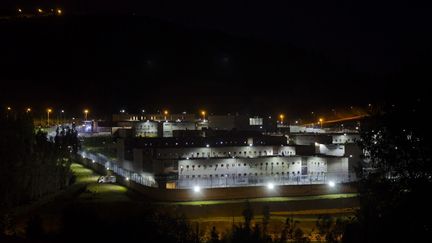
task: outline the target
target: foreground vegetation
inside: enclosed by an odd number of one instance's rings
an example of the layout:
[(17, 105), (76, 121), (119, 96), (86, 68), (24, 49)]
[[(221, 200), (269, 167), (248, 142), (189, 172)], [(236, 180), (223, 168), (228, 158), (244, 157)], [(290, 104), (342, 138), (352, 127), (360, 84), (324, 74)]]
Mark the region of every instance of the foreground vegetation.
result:
[(71, 184), (72, 176), (70, 169), (71, 157), (78, 149), (79, 144), (77, 137), (77, 131), (73, 128), (68, 128), (58, 129), (55, 137), (51, 139), (48, 138), (46, 133), (40, 130), (35, 130), (31, 116), (27, 114), (16, 114), (9, 112), (5, 114), (0, 114), (0, 155), (1, 159), (0, 168), (0, 214), (6, 212), (11, 208), (23, 204), (36, 200), (45, 195), (61, 190)]

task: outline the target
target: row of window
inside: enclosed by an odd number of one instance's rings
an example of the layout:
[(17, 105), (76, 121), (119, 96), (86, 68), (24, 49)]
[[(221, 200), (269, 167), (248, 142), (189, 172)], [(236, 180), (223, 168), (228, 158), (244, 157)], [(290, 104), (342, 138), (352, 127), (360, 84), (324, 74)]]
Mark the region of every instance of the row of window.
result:
[[(230, 164), (224, 164), (220, 164), (220, 167), (228, 167), (230, 166), (231, 165)], [(250, 167), (258, 167), (258, 162), (254, 164), (249, 164)], [(201, 168), (201, 165), (191, 165), (192, 169), (195, 169), (195, 167)], [(271, 161), (270, 165), (273, 166), (276, 164), (278, 167), (279, 163), (279, 162), (274, 163), (272, 162)], [(262, 166), (265, 164), (267, 166), (270, 164), (267, 162), (265, 163), (260, 163), (259, 165)], [(231, 166), (235, 168), (236, 164), (232, 163)], [(188, 169), (191, 167), (188, 165), (186, 165), (186, 169)], [(207, 167), (207, 165), (203, 165), (204, 169), (208, 168)], [(238, 163), (237, 166), (240, 167), (242, 164), (240, 163)], [(211, 168), (214, 166), (212, 165), (208, 165), (209, 168)], [(281, 165), (285, 165), (285, 164), (285, 162), (281, 162)], [(247, 164), (243, 162), (243, 166), (247, 166)], [(213, 165), (217, 168), (219, 165), (217, 164), (215, 165)], [(293, 164), (294, 166), (295, 162), (291, 162), (292, 166)], [(185, 167), (181, 166), (179, 167), (182, 169)], [(289, 164), (290, 163), (286, 163), (288, 166)], [(300, 164), (300, 162), (298, 162), (296, 163)]]
[[(225, 152), (212, 152), (213, 157), (221, 156), (225, 157), (236, 156), (242, 156), (252, 155), (252, 153), (255, 157), (256, 155), (260, 156), (264, 155), (264, 156), (273, 154), (269, 151), (239, 151), (229, 152), (223, 151)], [(201, 157), (210, 157), (211, 153), (209, 152), (193, 152), (189, 154), (184, 154), (181, 156), (186, 158), (190, 157), (192, 158)], [(173, 158), (173, 157), (177, 158), (182, 155), (175, 153), (158, 153), (159, 158), (160, 157), (168, 157)], [(286, 151), (288, 152), (282, 152), (281, 155), (295, 155), (295, 153), (291, 151)]]
[(346, 139), (333, 139), (333, 143), (342, 143), (349, 142), (353, 142), (357, 139), (353, 139), (350, 138)]
[[(251, 167), (258, 167), (258, 165), (262, 167), (264, 164), (266, 167), (270, 164), (272, 166), (277, 166), (281, 165), (284, 166), (285, 164), (285, 162), (280, 162), (282, 163), (276, 162), (277, 163), (271, 162), (272, 163), (265, 162), (267, 163), (261, 163), (249, 164), (250, 168)], [(201, 166), (205, 169), (208, 167), (212, 169), (213, 165), (186, 165), (186, 169), (189, 169), (190, 167), (194, 170), (197, 166), (197, 168), (201, 168)], [(220, 167), (224, 167), (228, 168), (230, 165), (230, 164), (216, 164), (215, 167), (216, 168), (220, 166)], [(318, 166), (325, 165), (325, 163), (317, 162), (312, 162), (312, 164), (314, 164)], [(235, 168), (236, 164), (232, 163), (231, 166)], [(237, 165), (239, 168), (242, 164), (241, 163), (238, 163)], [(248, 164), (244, 163), (243, 162), (243, 165), (245, 168)], [(182, 165), (181, 164), (180, 169), (184, 169), (184, 166)], [(291, 162), (291, 165), (295, 165), (296, 162)], [(286, 165), (289, 166), (289, 162), (287, 162)], [(300, 164), (300, 162), (297, 162), (297, 164)]]
[[(256, 155), (257, 153), (257, 151), (241, 151), (235, 152), (237, 151), (232, 152), (228, 152), (224, 151), (225, 152), (212, 152), (213, 156), (220, 155), (226, 155), (224, 156), (232, 155), (239, 155), (239, 156), (243, 154), (243, 155), (252, 154)], [(192, 152), (189, 154), (183, 154), (184, 157), (190, 155), (190, 157), (194, 157), (196, 154), (196, 158), (197, 157), (211, 156), (210, 152)], [(163, 153), (165, 154), (158, 153), (158, 156), (166, 157), (168, 156), (172, 157), (173, 156), (177, 157), (180, 155), (177, 153)], [(265, 154), (263, 155), (271, 154), (271, 152), (269, 151), (258, 151), (258, 155), (260, 155)]]
[[(211, 174), (205, 175), (207, 174), (201, 175), (189, 175), (181, 176), (180, 178), (190, 179), (191, 178), (205, 178), (210, 177), (210, 178), (214, 177), (216, 178), (220, 177), (227, 178), (239, 177), (254, 176), (280, 176), (278, 175), (287, 176), (293, 176), (300, 175), (300, 171), (294, 172), (295, 171), (291, 172), (284, 172), (278, 173), (280, 172), (272, 173), (251, 173), (243, 173), (234, 174), (236, 173), (230, 174)], [(310, 172), (310, 175), (323, 175), (326, 173), (324, 172)]]

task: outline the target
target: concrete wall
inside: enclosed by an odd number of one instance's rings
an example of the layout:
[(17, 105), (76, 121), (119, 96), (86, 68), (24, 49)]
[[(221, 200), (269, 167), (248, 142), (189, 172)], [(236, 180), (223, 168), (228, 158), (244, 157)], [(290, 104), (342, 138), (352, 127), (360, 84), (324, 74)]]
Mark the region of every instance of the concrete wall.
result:
[(289, 132), (292, 133), (325, 133), (325, 130), (323, 129), (310, 127), (295, 125), (290, 125), (289, 128)]
[(176, 130), (196, 130), (196, 126), (195, 122), (164, 122), (163, 125), (163, 137), (173, 137), (173, 131)]
[(229, 188), (222, 188), (202, 189), (197, 193), (190, 189), (168, 189), (144, 187), (136, 183), (129, 181), (120, 181), (120, 183), (135, 190), (152, 199), (160, 201), (175, 201), (179, 202), (184, 201), (209, 200), (252, 199), (250, 198), (282, 197), (303, 196), (307, 196), (342, 193), (356, 193), (355, 185), (349, 184), (337, 184), (336, 187), (332, 188), (327, 185), (306, 185), (284, 186), (276, 186), (273, 190), (269, 190), (267, 187), (263, 186)]
[(154, 121), (147, 121), (143, 122), (140, 122), (134, 123), (133, 128), (134, 132), (134, 136), (139, 137), (157, 137), (161, 135), (160, 127), (159, 123)]
[(305, 161), (306, 164), (308, 169), (308, 173), (306, 174), (314, 175), (323, 173), (327, 173), (328, 170), (327, 165), (327, 158), (313, 156), (309, 156), (307, 157), (302, 157), (302, 160)]
[(348, 158), (344, 157), (342, 158), (328, 158), (327, 161), (327, 172), (332, 173), (338, 173), (342, 174), (343, 173), (347, 173), (348, 171), (349, 166), (348, 162)]
[(178, 170), (180, 179), (220, 177), (226, 176), (231, 177), (238, 177), (252, 175), (262, 176), (279, 175), (297, 175), (301, 173), (301, 157), (292, 156), (294, 157), (275, 157), (247, 159), (243, 158), (234, 159), (230, 158), (222, 159), (204, 159), (182, 160), (178, 161)]
[(332, 135), (332, 143), (339, 144), (351, 143), (355, 143), (356, 141), (360, 139), (360, 135), (358, 134), (335, 134), (337, 135)]
[(334, 144), (319, 144), (315, 146), (317, 155), (318, 154), (322, 154), (332, 156), (344, 156), (345, 154), (345, 147), (344, 145)]
[(290, 140), (294, 142), (294, 144), (299, 145), (312, 145), (316, 143), (325, 144), (331, 144), (332, 142), (332, 137), (328, 135), (324, 134), (316, 134), (318, 135), (312, 134), (298, 134), (294, 135), (291, 135), (289, 136)]
[(360, 163), (363, 159), (361, 156), (363, 155), (363, 153), (359, 146), (356, 144), (345, 144), (345, 154), (349, 159), (349, 168), (350, 172), (354, 172), (356, 167), (358, 167)]
[(225, 146), (223, 147), (192, 147), (170, 148), (160, 148), (155, 150), (155, 157), (159, 159), (202, 158), (219, 158), (230, 157), (249, 158), (253, 158), (263, 156), (269, 156), (278, 155), (291, 156), (295, 155), (295, 147), (291, 146)]

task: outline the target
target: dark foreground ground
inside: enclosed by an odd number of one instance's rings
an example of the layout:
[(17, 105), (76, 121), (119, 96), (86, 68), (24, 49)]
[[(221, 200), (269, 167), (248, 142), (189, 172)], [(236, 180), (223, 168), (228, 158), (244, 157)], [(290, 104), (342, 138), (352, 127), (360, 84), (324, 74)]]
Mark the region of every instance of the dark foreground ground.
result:
[[(0, 240), (4, 242), (28, 241), (27, 239), (39, 242), (69, 242), (85, 239), (90, 240), (121, 241), (129, 239), (142, 239), (149, 242), (156, 241), (164, 241), (163, 236), (169, 237), (166, 232), (181, 232), (184, 223), (206, 237), (214, 225), (221, 234), (232, 228), (232, 224), (239, 224), (243, 222), (242, 213), (246, 206), (246, 200), (204, 201), (174, 203), (162, 202), (153, 202), (122, 186), (110, 184), (96, 184), (98, 175), (78, 164), (73, 164), (72, 168), (77, 178), (75, 185), (53, 197), (46, 198), (36, 203), (15, 209), (12, 213), (16, 227), (11, 233), (16, 236)], [(287, 197), (252, 199), (249, 200), (254, 216), (253, 224), (262, 222), (264, 207), (268, 207), (270, 212), (269, 234), (276, 236), (282, 229), (287, 217), (291, 217), (299, 221), (299, 226), (306, 232), (313, 232), (315, 228), (315, 223), (319, 215), (330, 215), (344, 217), (351, 217), (357, 206), (357, 199), (355, 194), (336, 194), (330, 195), (303, 197)], [(166, 242), (171, 241), (166, 238)]]

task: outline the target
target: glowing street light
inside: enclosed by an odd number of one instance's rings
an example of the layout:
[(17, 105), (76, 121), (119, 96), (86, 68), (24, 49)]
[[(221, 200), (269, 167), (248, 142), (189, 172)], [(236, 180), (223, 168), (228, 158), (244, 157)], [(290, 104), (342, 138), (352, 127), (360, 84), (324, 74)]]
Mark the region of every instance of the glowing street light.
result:
[(27, 108), (26, 111), (27, 113), (31, 112), (31, 108)]
[(50, 109), (49, 107), (47, 110), (47, 124), (49, 127), (50, 119), (50, 114), (52, 111), (51, 107)]
[(283, 124), (284, 118), (285, 117), (284, 114), (280, 114), (279, 116), (280, 120), (280, 123)]
[(9, 112), (10, 110), (11, 112), (12, 108), (8, 106), (7, 109)]
[(38, 13), (43, 13), (43, 10), (40, 8), (37, 9)]
[(201, 111), (201, 115), (203, 116), (203, 122), (205, 120), (206, 112), (207, 111)]
[(164, 112), (164, 120), (167, 120), (167, 117), (169, 113), (168, 110), (164, 110), (163, 114)]
[(86, 109), (84, 111), (85, 116), (85, 120), (87, 120), (88, 115), (89, 111), (90, 110)]
[(17, 11), (20, 13), (22, 13), (22, 9), (18, 8)]
[(329, 187), (334, 188), (336, 184), (335, 183), (334, 181), (329, 181), (328, 184)]
[(195, 193), (199, 193), (201, 190), (200, 186), (195, 186), (194, 185), (193, 190)]
[(61, 15), (62, 14), (62, 10), (61, 9), (57, 9), (57, 11), (56, 11), (58, 15)]
[(323, 118), (319, 118), (319, 122), (321, 126), (321, 129), (323, 124), (324, 119)]

